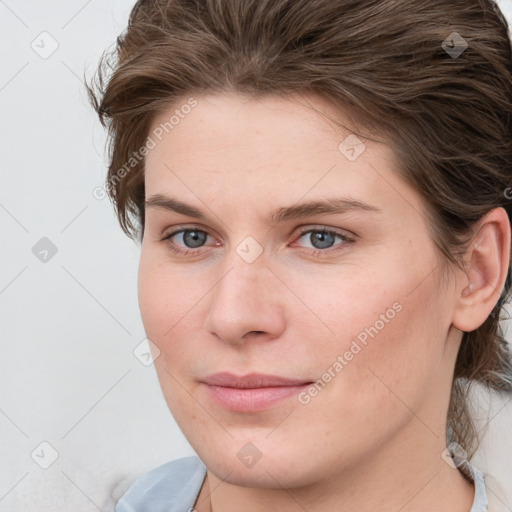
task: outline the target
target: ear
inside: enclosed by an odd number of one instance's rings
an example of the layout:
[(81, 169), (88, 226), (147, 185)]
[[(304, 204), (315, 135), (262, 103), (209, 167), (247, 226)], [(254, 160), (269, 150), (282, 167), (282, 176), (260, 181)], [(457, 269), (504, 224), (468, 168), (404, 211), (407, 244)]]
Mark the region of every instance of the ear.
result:
[(466, 270), (460, 274), (457, 283), (457, 301), (452, 322), (455, 327), (464, 332), (470, 332), (481, 326), (489, 316), (499, 299), (504, 286), (510, 262), (511, 240), (511, 227), (506, 211), (501, 207), (492, 210), (481, 219), (475, 227), (473, 238), (467, 250), (466, 257)]

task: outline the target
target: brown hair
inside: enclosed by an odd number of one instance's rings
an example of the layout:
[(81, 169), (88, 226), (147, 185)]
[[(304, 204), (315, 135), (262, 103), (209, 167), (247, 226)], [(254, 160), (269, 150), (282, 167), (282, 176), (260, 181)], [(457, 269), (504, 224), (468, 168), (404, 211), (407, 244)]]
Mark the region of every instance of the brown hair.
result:
[[(110, 144), (107, 188), (123, 230), (132, 238), (144, 234), (144, 152), (153, 119), (170, 106), (192, 94), (234, 91), (255, 97), (265, 95), (313, 94), (326, 99), (372, 132), (387, 137), (401, 164), (397, 171), (424, 197), (434, 241), (446, 259), (458, 265), (476, 222), (492, 209), (503, 206), (511, 219), (512, 209), (506, 189), (512, 184), (512, 56), (509, 27), (503, 15), (493, 0), (267, 0), (140, 0), (131, 11), (127, 30), (117, 38), (115, 49), (102, 55), (96, 83), (87, 86), (90, 100), (104, 126), (108, 128)], [(512, 391), (512, 358), (498, 321), (510, 289), (510, 267), (506, 285), (498, 304), (481, 327), (464, 335), (456, 364), (448, 417), (447, 441), (458, 443), (471, 455), (479, 441), (468, 411), (470, 383), (477, 382), (497, 391)]]

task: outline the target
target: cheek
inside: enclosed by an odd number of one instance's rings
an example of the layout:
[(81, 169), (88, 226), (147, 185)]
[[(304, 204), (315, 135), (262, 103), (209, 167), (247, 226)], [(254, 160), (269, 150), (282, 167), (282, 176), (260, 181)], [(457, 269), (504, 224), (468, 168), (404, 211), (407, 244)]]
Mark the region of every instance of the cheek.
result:
[(351, 301), (342, 300), (340, 314), (332, 317), (332, 324), (338, 334), (336, 343), (323, 343), (322, 348), (323, 381), (329, 381), (325, 388), (330, 398), (323, 403), (337, 404), (332, 409), (325, 412), (328, 417), (347, 417), (351, 415), (358, 418), (353, 427), (364, 425), (376, 429), (381, 422), (391, 425), (405, 422), (410, 416), (410, 411), (418, 411), (428, 393), (436, 373), (442, 364), (444, 337), (441, 303), (437, 300), (435, 282), (431, 279), (413, 292), (408, 279), (401, 283), (388, 283), (389, 287), (375, 286), (372, 293), (362, 297), (356, 293)]
[[(340, 274), (334, 279), (322, 281), (307, 279), (293, 283), (298, 296), (307, 297), (307, 304), (319, 317), (300, 331), (309, 333), (303, 338), (316, 340), (307, 344), (308, 358), (324, 383), (330, 388), (332, 393), (355, 399), (378, 408), (386, 406), (378, 401), (383, 397), (396, 401), (392, 391), (416, 403), (431, 378), (436, 366), (441, 363), (446, 332), (449, 325), (449, 308), (443, 302), (429, 261), (422, 263), (419, 257), (417, 269), (398, 266), (394, 268), (358, 271), (352, 266), (352, 271)], [(305, 322), (298, 315), (294, 318), (305, 326)], [(311, 311), (304, 311), (311, 318)]]
[(196, 342), (201, 326), (203, 310), (201, 301), (205, 299), (205, 295), (212, 286), (181, 268), (169, 265), (157, 255), (148, 251), (141, 254), (138, 277), (138, 288), (139, 306), (146, 335), (159, 349), (159, 355), (154, 364), (164, 396), (173, 413), (196, 416), (189, 393), (193, 391), (194, 369), (209, 355), (203, 350), (199, 350)]
[(172, 336), (174, 330), (180, 326), (204, 295), (204, 291), (193, 278), (189, 278), (178, 268), (174, 269), (148, 250), (142, 250), (138, 274), (138, 299), (142, 320), (148, 337), (160, 342)]
[[(174, 333), (181, 329), (195, 298), (197, 291), (181, 282), (177, 271), (171, 275), (168, 268), (150, 251), (142, 250), (138, 274), (138, 297), (140, 312), (146, 335), (158, 348), (160, 352), (154, 363), (155, 368), (165, 398), (169, 407), (173, 412), (181, 410), (178, 404), (183, 404), (186, 411), (189, 401), (183, 388), (181, 371), (177, 370), (187, 358), (186, 353), (186, 343), (171, 343)], [(193, 408), (184, 414), (195, 415)]]

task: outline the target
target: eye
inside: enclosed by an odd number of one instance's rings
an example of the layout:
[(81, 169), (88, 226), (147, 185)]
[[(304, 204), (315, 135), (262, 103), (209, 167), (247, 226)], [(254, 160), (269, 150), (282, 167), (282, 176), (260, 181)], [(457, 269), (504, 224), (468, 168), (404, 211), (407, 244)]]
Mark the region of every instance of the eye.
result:
[(303, 239), (312, 246), (311, 248), (316, 250), (316, 252), (326, 252), (325, 250), (335, 246), (336, 240), (340, 240), (340, 243), (336, 244), (336, 246), (352, 242), (353, 240), (344, 234), (337, 231), (324, 228), (320, 229), (310, 229), (302, 231), (298, 239), (297, 240)]
[[(339, 231), (323, 227), (321, 228), (311, 228), (302, 230), (299, 235), (294, 244), (311, 250), (309, 251), (316, 255), (331, 253), (330, 249), (337, 250), (338, 246), (344, 246), (355, 241), (345, 234)], [(208, 238), (213, 238), (204, 230), (193, 227), (185, 228), (183, 227), (165, 236), (162, 241), (166, 243), (171, 251), (181, 256), (199, 254), (198, 250), (207, 244)], [(302, 239), (304, 239), (304, 243), (296, 243)], [(213, 245), (221, 245), (218, 241)]]
[(183, 228), (173, 232), (163, 238), (162, 241), (168, 242), (168, 247), (174, 252), (180, 254), (187, 254), (194, 251), (194, 250), (202, 247), (206, 242), (209, 236), (207, 232), (196, 228), (189, 228), (187, 229)]
[(202, 246), (205, 242), (208, 236), (206, 232), (198, 230), (192, 229), (184, 230), (174, 234), (180, 236), (183, 243), (189, 248), (196, 248)]

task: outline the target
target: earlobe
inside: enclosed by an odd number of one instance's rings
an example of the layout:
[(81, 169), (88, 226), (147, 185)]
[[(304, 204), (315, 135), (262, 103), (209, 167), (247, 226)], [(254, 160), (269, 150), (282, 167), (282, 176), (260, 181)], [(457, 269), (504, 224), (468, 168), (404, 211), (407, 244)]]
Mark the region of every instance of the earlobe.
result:
[(475, 233), (468, 247), (466, 257), (466, 271), (459, 276), (457, 288), (459, 297), (455, 308), (452, 324), (461, 331), (470, 332), (481, 326), (493, 310), (500, 297), (505, 282), (510, 261), (511, 228), (507, 213), (503, 208), (497, 208), (485, 215), (475, 228)]

